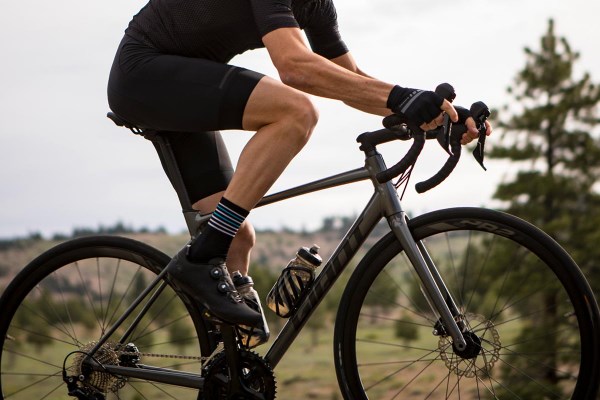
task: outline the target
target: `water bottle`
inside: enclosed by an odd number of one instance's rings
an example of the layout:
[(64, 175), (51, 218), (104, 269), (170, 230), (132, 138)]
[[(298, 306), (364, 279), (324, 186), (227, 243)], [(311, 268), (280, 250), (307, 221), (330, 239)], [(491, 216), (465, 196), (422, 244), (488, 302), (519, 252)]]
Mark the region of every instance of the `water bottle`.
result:
[(290, 261), (267, 296), (267, 304), (269, 308), (281, 317), (286, 318), (295, 310), (307, 288), (311, 286), (314, 280), (316, 268), (320, 266), (322, 260), (318, 253), (319, 246), (313, 245), (310, 249), (303, 247), (298, 250), (295, 258)]
[(241, 337), (242, 344), (248, 348), (253, 348), (269, 340), (270, 332), (262, 308), (259, 296), (254, 287), (253, 279), (249, 276), (244, 276), (238, 271), (232, 272), (232, 280), (236, 289), (249, 307), (261, 314), (263, 321), (256, 326), (252, 327), (241, 325), (237, 327)]

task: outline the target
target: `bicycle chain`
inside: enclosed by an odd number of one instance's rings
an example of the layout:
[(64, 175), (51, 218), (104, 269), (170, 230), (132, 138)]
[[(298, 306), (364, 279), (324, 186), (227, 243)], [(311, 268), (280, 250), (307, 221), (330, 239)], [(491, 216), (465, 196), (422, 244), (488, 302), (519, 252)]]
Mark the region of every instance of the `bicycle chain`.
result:
[(170, 354), (148, 353), (141, 352), (121, 351), (116, 351), (119, 356), (123, 355), (127, 356), (140, 357), (159, 358), (180, 359), (200, 361), (203, 367), (212, 359), (224, 349), (224, 346), (222, 342), (219, 342), (212, 354), (209, 356), (194, 356), (184, 355)]
[[(142, 357), (170, 359), (189, 360), (200, 361), (203, 368), (223, 350), (222, 342), (217, 346), (211, 355), (207, 357), (172, 354), (150, 353), (144, 353), (137, 351), (116, 350), (119, 346), (113, 343), (106, 343), (96, 354), (95, 360), (101, 364), (120, 365), (122, 358), (127, 357), (131, 358), (133, 364), (138, 363)], [(116, 393), (125, 386), (127, 380), (122, 377), (101, 371), (93, 371), (87, 374), (85, 381), (80, 383), (85, 387), (87, 387), (93, 391), (98, 391), (104, 393)], [(82, 381), (82, 365), (88, 351), (96, 345), (96, 342), (91, 342), (81, 348), (81, 352), (75, 358), (69, 369)]]
[(145, 357), (154, 358), (161, 358), (178, 359), (193, 360), (202, 362), (206, 361), (211, 357), (193, 356), (182, 355), (170, 354), (149, 353), (137, 352), (126, 352), (117, 352), (118, 355)]

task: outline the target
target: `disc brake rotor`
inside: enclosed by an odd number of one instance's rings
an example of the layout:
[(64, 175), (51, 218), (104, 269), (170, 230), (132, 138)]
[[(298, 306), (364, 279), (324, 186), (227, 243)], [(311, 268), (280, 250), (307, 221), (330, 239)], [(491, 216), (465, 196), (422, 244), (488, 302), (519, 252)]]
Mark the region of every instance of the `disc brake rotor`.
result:
[(441, 359), (444, 361), (446, 366), (450, 371), (458, 376), (470, 378), (478, 377), (484, 378), (490, 375), (492, 369), (499, 358), (499, 354), (501, 346), (499, 333), (492, 322), (479, 315), (466, 313), (465, 319), (469, 327), (468, 336), (469, 336), (468, 345), (472, 347), (468, 352), (457, 352), (453, 347), (451, 338), (447, 336), (440, 337), (438, 344)]

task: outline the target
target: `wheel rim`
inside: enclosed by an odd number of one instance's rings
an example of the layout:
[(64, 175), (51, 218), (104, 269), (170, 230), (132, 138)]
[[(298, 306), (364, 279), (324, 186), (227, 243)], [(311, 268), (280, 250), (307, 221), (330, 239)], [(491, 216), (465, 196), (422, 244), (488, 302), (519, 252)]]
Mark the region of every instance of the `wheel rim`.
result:
[[(127, 306), (151, 281), (164, 264), (143, 256), (120, 250), (103, 248), (80, 250), (64, 254), (40, 265), (34, 270), (44, 278), (24, 279), (28, 287), (13, 303), (19, 303), (9, 323), (0, 358), (2, 392), (4, 399), (62, 399), (68, 396), (62, 374), (64, 361), (68, 374), (81, 375), (82, 352), (88, 352), (99, 338), (113, 325)], [(136, 346), (126, 348), (116, 344), (132, 320), (133, 315), (99, 352), (105, 363), (132, 364), (133, 348), (141, 354), (141, 362), (155, 366), (200, 373), (200, 354), (199, 341), (192, 318), (186, 306), (168, 285), (126, 342)], [(116, 378), (109, 374), (89, 374), (81, 386), (90, 389), (98, 388), (105, 393), (107, 399), (130, 399), (135, 400), (151, 398), (198, 399), (198, 391), (184, 388), (177, 388), (141, 380)], [(106, 354), (116, 351), (111, 357)]]

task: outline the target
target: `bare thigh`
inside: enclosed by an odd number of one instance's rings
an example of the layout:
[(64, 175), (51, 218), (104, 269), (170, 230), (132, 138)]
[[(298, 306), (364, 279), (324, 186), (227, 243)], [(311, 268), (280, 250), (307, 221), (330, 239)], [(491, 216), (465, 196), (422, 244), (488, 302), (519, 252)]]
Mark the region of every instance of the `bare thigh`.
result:
[(262, 127), (275, 123), (282, 120), (307, 114), (318, 114), (309, 97), (304, 93), (267, 76), (261, 79), (252, 92), (246, 104), (244, 111), (242, 123), (244, 130), (252, 131), (256, 131)]

